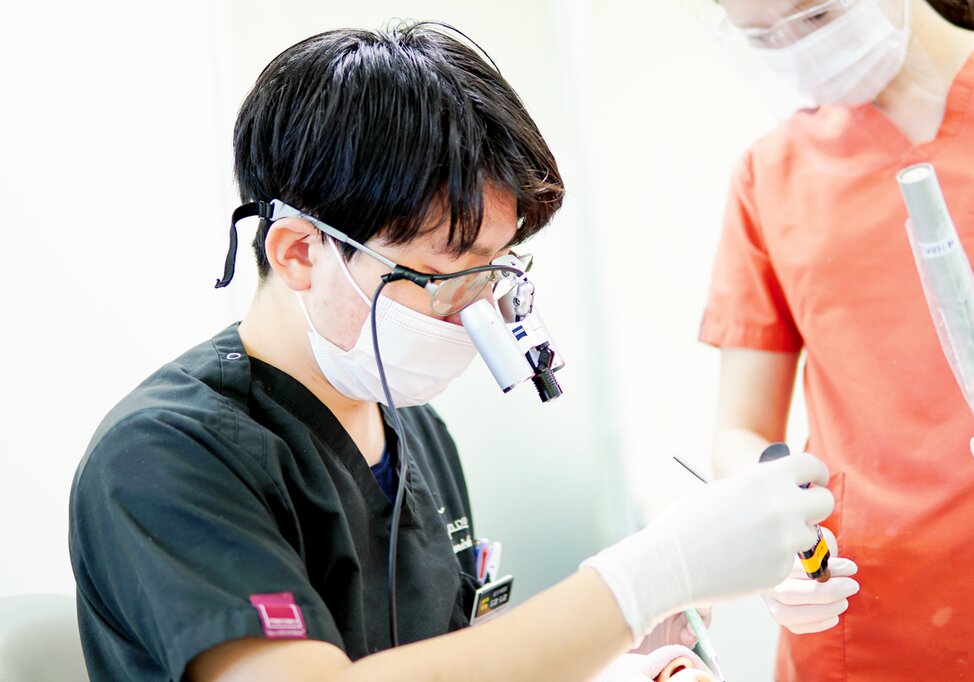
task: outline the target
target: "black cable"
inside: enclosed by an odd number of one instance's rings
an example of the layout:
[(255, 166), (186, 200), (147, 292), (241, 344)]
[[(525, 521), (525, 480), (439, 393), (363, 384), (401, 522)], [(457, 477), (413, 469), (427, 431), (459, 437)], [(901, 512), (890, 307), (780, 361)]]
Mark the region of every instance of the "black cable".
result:
[(378, 341), (376, 313), (379, 295), (388, 282), (384, 277), (374, 293), (370, 314), (372, 342), (381, 384), (392, 417), (393, 427), (397, 435), (397, 456), (400, 464), (399, 479), (390, 528), (390, 535), (388, 569), (388, 606), (390, 614), (390, 635), (392, 648), (398, 646), (398, 626), (396, 606), (396, 593), (398, 534), (403, 504), (408, 467), (408, 448), (403, 428), (390, 391), (381, 357)]
[(447, 280), (481, 272), (491, 271), (506, 272), (514, 274), (516, 276), (520, 276), (525, 273), (521, 270), (512, 266), (500, 265), (489, 265), (473, 267), (452, 273), (440, 274), (431, 275), (431, 281)]
[(400, 266), (387, 275), (383, 276), (372, 298), (370, 317), (372, 342), (380, 381), (386, 401), (392, 415), (393, 427), (397, 435), (397, 456), (400, 464), (399, 479), (390, 528), (390, 536), (388, 566), (388, 606), (390, 614), (390, 636), (392, 648), (398, 646), (398, 624), (396, 604), (398, 535), (404, 501), (408, 466), (408, 449), (404, 431), (389, 388), (378, 342), (377, 323), (376, 313), (379, 295), (389, 282), (406, 279), (424, 287), (415, 277), (426, 277), (428, 282), (434, 279), (446, 280), (472, 273), (493, 270), (510, 272), (518, 276), (524, 274), (520, 269), (507, 266), (488, 265), (471, 268), (460, 272), (433, 276), (425, 275)]

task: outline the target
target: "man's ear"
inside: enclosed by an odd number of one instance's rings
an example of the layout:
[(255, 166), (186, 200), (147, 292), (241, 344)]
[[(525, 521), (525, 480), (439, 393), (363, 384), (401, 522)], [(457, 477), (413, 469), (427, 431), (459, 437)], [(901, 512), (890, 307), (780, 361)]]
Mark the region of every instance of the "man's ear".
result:
[(312, 246), (314, 240), (320, 240), (319, 231), (309, 222), (297, 217), (288, 217), (274, 221), (268, 230), (264, 243), (265, 253), (270, 267), (284, 282), (291, 289), (297, 291), (307, 290), (311, 284), (311, 274), (316, 255)]

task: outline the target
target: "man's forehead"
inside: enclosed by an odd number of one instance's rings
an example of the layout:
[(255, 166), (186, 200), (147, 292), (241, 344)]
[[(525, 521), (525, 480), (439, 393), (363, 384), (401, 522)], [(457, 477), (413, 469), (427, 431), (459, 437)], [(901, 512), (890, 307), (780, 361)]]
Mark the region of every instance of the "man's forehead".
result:
[[(517, 201), (512, 193), (489, 183), (485, 186), (483, 195), (484, 211), (481, 226), (474, 244), (463, 252), (481, 258), (494, 258), (514, 240), (520, 226), (517, 214)], [(435, 226), (426, 233), (425, 237), (436, 256), (456, 256), (455, 245), (450, 243), (449, 213), (445, 210), (437, 218)]]

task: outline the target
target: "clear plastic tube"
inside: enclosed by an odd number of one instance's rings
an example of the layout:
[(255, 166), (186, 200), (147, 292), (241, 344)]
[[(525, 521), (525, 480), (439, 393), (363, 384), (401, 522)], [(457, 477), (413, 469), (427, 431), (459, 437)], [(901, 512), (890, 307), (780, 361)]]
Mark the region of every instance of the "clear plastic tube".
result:
[(949, 212), (933, 166), (925, 163), (911, 166), (899, 172), (897, 178), (910, 217), (905, 225), (926, 299), (943, 351), (970, 408), (974, 412), (974, 274)]

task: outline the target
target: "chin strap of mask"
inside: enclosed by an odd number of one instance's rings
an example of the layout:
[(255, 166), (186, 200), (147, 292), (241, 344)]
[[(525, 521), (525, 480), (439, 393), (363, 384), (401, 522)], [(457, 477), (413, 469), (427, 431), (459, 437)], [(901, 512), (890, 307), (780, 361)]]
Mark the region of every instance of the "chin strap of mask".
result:
[(261, 220), (260, 230), (264, 228), (265, 221), (272, 219), (273, 207), (271, 203), (262, 201), (256, 201), (241, 206), (234, 210), (231, 219), (229, 241), (229, 248), (226, 257), (223, 278), (216, 281), (215, 288), (223, 288), (229, 284), (234, 274), (238, 242), (237, 230), (236, 226), (239, 221), (249, 217), (258, 216)]

